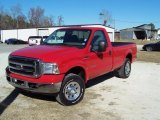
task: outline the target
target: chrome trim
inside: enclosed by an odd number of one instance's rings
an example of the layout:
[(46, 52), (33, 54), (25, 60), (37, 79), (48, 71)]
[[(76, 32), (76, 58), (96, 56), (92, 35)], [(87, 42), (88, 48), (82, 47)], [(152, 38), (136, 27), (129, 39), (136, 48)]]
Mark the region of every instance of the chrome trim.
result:
[(34, 65), (30, 65), (22, 63), (12, 62), (14, 61), (9, 61), (9, 63), (13, 64), (26, 66), (33, 67), (34, 67)]
[(69, 83), (65, 86), (64, 91), (65, 98), (70, 101), (76, 100), (80, 95), (81, 92), (79, 83), (73, 81)]
[[(18, 68), (10, 66), (9, 67), (16, 70), (22, 70), (23, 69), (23, 65), (21, 68)], [(33, 71), (25, 68), (25, 71), (29, 72), (33, 72)]]
[[(8, 76), (7, 76), (8, 77), (7, 79), (8, 83), (15, 87), (20, 88), (27, 91), (39, 93), (43, 93), (47, 94), (58, 93), (60, 90), (62, 82), (61, 84), (61, 82), (57, 83), (46, 84), (44, 83), (33, 83), (26, 81), (15, 78)], [(21, 85), (17, 82), (13, 80), (16, 80), (20, 82), (21, 83), (22, 83)], [(31, 85), (33, 84), (34, 86)]]
[[(9, 56), (9, 71), (16, 74), (23, 75), (23, 76), (37, 78), (41, 76), (42, 75), (41, 66), (41, 61), (38, 59), (24, 57), (16, 56)], [(20, 65), (20, 66), (18, 69), (16, 66), (16, 65)], [(24, 67), (31, 67), (31, 69), (28, 68), (28, 69)], [(28, 63), (25, 63), (25, 61), (27, 62), (31, 62), (27, 64)], [(24, 63), (23, 63), (19, 61), (24, 61)], [(39, 65), (40, 66), (37, 66), (37, 62)], [(15, 62), (16, 60), (17, 58), (17, 62)], [(15, 61), (12, 60), (15, 59)], [(33, 62), (32, 64), (30, 63)], [(14, 65), (11, 65), (12, 64)], [(16, 71), (17, 70), (17, 73)]]

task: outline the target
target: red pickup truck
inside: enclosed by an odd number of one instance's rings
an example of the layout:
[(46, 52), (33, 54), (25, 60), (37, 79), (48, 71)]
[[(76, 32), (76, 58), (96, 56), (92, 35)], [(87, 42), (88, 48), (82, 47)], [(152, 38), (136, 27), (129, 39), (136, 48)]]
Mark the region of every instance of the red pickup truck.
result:
[(28, 47), (12, 52), (9, 56), (9, 64), (6, 69), (7, 77), (7, 81), (12, 85), (17, 88), (33, 92), (44, 93), (57, 93), (56, 97), (59, 102), (64, 105), (72, 105), (80, 102), (83, 98), (85, 91), (85, 85), (87, 81), (98, 76), (114, 71), (117, 71), (117, 76), (121, 78), (128, 78), (130, 74), (131, 70), (131, 64), (136, 58), (137, 49), (135, 44), (129, 43), (110, 42), (108, 34), (104, 27), (82, 27), (68, 27), (59, 29), (53, 32), (41, 45)]

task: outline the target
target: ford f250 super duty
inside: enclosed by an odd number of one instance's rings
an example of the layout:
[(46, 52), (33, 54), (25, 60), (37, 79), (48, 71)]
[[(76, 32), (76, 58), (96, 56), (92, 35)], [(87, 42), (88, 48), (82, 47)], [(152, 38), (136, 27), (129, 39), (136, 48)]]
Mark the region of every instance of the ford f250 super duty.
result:
[(51, 94), (56, 93), (56, 98), (61, 104), (66, 105), (72, 105), (80, 102), (83, 98), (85, 91), (85, 86), (88, 80), (107, 73), (114, 71), (116, 71), (118, 77), (123, 78), (128, 78), (130, 74), (131, 70), (131, 64), (136, 58), (137, 49), (135, 44), (129, 43), (110, 42), (108, 34), (104, 27), (89, 27), (73, 26), (71, 27), (61, 28), (53, 32), (41, 45), (28, 47), (12, 52), (9, 56), (8, 60), (9, 64), (6, 69), (6, 73), (7, 81), (16, 88), (19, 88), (23, 90), (34, 92)]

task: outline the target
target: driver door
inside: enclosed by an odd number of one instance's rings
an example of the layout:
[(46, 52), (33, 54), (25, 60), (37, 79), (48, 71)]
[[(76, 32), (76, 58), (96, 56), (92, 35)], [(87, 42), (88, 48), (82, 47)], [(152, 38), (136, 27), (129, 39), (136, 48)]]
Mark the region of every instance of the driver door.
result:
[(96, 31), (94, 34), (93, 38), (92, 39), (90, 52), (88, 54), (88, 61), (87, 59), (88, 66), (89, 72), (90, 70), (89, 77), (90, 79), (95, 77), (99, 76), (108, 72), (112, 69), (112, 56), (110, 52), (111, 52), (111, 47), (107, 47), (106, 51), (102, 52), (98, 52), (98, 48), (99, 42), (103, 40), (103, 41), (107, 42), (106, 37), (104, 33), (104, 31), (99, 30), (101, 31)]

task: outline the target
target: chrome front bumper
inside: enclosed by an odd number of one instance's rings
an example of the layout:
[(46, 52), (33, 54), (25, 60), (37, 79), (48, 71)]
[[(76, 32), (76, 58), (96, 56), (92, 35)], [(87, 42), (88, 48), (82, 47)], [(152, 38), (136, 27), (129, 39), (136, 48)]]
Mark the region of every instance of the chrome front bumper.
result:
[(52, 93), (58, 93), (60, 91), (61, 83), (62, 82), (58, 83), (51, 84), (37, 83), (33, 83), (26, 81), (18, 79), (8, 76), (7, 77), (7, 81), (13, 86), (17, 88), (18, 88), (28, 91), (39, 93), (49, 94)]

